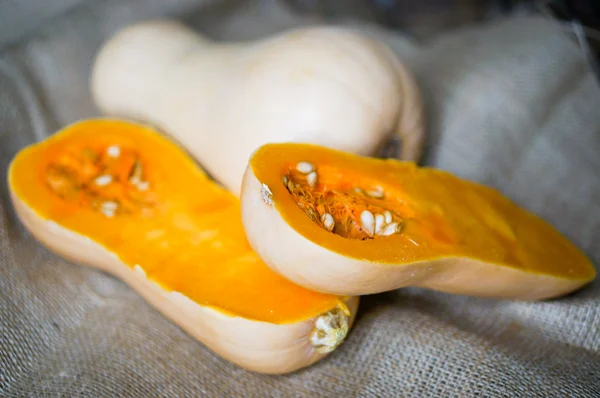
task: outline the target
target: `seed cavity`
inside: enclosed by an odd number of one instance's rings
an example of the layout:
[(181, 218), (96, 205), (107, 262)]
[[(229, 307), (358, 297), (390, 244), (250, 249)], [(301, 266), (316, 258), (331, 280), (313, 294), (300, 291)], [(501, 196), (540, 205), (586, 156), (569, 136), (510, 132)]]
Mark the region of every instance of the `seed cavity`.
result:
[(107, 155), (110, 157), (116, 158), (120, 156), (121, 151), (119, 146), (115, 145), (112, 145), (108, 147), (106, 151)]
[[(305, 161), (291, 164), (286, 172), (281, 176), (282, 182), (298, 206), (311, 220), (324, 229), (346, 238), (363, 240), (368, 239), (376, 239), (399, 232), (399, 223), (402, 219), (396, 212), (395, 200), (388, 198), (384, 190), (376, 185), (365, 185), (369, 188), (364, 188), (360, 185), (349, 186), (340, 180), (340, 176), (335, 173), (330, 176), (327, 172), (328, 168), (319, 168), (313, 164)], [(263, 194), (265, 203), (269, 204), (273, 202), (267, 194), (271, 191), (264, 190)], [(350, 182), (356, 184), (357, 180)]]
[(302, 161), (304, 162), (299, 162), (296, 166), (297, 171), (303, 174), (308, 174), (314, 171), (315, 169), (314, 165), (308, 162), (306, 162)]
[[(78, 206), (99, 212), (108, 218), (116, 215), (141, 214), (145, 217), (151, 215), (156, 204), (156, 198), (144, 192), (150, 190), (150, 183), (141, 179), (143, 170), (143, 166), (135, 149), (123, 148), (112, 145), (107, 148), (100, 150), (85, 146), (66, 148), (49, 161), (45, 175), (45, 182), (52, 192), (63, 200), (71, 202)], [(136, 182), (133, 186), (128, 183), (129, 178)]]
[(332, 215), (328, 213), (324, 213), (321, 217), (321, 221), (324, 225), (325, 229), (331, 232), (333, 229), (335, 225), (335, 221)]
[(261, 187), (261, 197), (264, 203), (270, 206), (273, 204), (272, 195), (272, 193), (267, 185), (263, 183)]
[(349, 327), (348, 316), (342, 309), (337, 307), (319, 316), (316, 320), (310, 335), (310, 342), (318, 353), (325, 354), (331, 352), (341, 344), (347, 335)]
[(94, 180), (94, 183), (99, 186), (105, 186), (109, 184), (113, 181), (113, 179), (111, 175), (101, 175)]

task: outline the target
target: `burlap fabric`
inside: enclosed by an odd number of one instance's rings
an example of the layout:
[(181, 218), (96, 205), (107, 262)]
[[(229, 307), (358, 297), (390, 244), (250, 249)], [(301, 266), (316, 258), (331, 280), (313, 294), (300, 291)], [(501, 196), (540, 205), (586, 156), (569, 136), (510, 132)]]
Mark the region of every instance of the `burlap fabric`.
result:
[[(460, 297), (411, 288), (363, 298), (356, 325), (346, 342), (333, 355), (312, 367), (292, 375), (272, 377), (246, 372), (217, 357), (155, 311), (124, 284), (105, 274), (63, 260), (46, 251), (26, 232), (15, 217), (8, 200), (5, 173), (10, 158), (25, 145), (41, 139), (70, 121), (97, 114), (88, 93), (87, 82), (91, 58), (104, 38), (129, 21), (167, 14), (178, 15), (217, 38), (253, 38), (300, 22), (279, 9), (242, 8), (231, 14), (207, 9), (208, 1), (179, 0), (123, 1), (112, 0), (82, 4), (40, 30), (25, 41), (0, 53), (1, 212), (0, 224), (0, 396), (12, 397), (31, 396), (212, 396), (447, 397), (600, 397), (600, 285), (599, 281), (570, 296), (545, 302), (527, 303)], [(395, 36), (381, 36), (402, 53), (417, 74), (427, 101), (430, 137), (426, 162), (501, 189), (506, 195), (549, 220), (599, 263), (600, 251), (600, 89), (583, 62), (577, 44), (558, 27), (538, 18), (520, 18), (456, 32), (417, 46)]]

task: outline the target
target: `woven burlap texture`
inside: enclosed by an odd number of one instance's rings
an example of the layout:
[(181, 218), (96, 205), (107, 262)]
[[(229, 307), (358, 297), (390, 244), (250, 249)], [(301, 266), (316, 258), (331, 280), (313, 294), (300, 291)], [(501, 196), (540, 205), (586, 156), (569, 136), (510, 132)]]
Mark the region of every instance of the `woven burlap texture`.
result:
[[(228, 15), (207, 1), (180, 0), (122, 1), (114, 0), (82, 4), (0, 55), (0, 158), (2, 175), (0, 229), (0, 395), (5, 397), (80, 396), (186, 396), (471, 397), (600, 397), (600, 283), (596, 282), (576, 293), (556, 300), (533, 303), (463, 297), (409, 288), (363, 298), (357, 322), (346, 342), (327, 358), (306, 370), (282, 377), (253, 374), (224, 361), (159, 314), (127, 286), (111, 276), (59, 258), (38, 244), (24, 229), (13, 212), (7, 192), (6, 171), (10, 159), (21, 148), (48, 135), (71, 121), (98, 114), (88, 92), (89, 67), (102, 41), (127, 22), (164, 15), (180, 17), (216, 38), (255, 38), (302, 22), (281, 9), (241, 6)], [(538, 17), (522, 17), (458, 31), (418, 45), (370, 26), (367, 30), (393, 45), (417, 75), (426, 100), (430, 134), (426, 163), (497, 188), (516, 202), (547, 219), (586, 252), (598, 265), (600, 256), (600, 89), (584, 62), (577, 44), (562, 28)]]

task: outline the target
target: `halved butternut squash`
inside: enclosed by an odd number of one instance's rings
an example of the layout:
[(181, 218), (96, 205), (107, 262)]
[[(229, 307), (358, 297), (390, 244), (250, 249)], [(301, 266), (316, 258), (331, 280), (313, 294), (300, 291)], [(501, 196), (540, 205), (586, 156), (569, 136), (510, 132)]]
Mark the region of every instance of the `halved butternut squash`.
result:
[(289, 143), (264, 145), (253, 153), (245, 174), (242, 192), (242, 218), (250, 244), (269, 266), (287, 278), (307, 288), (331, 294), (354, 295), (375, 293), (408, 286), (418, 286), (456, 294), (530, 300), (548, 298), (565, 294), (581, 287), (595, 278), (596, 272), (589, 260), (572, 244), (549, 224), (535, 215), (520, 208), (498, 192), (488, 187), (461, 179), (447, 172), (430, 168), (419, 168), (414, 163), (363, 157), (315, 145)]
[(221, 356), (247, 369), (265, 373), (286, 373), (309, 365), (333, 350), (341, 343), (352, 324), (359, 299), (319, 293), (297, 286), (269, 269), (249, 246), (242, 227), (239, 199), (210, 180), (179, 147), (151, 129), (122, 120), (99, 119), (82, 121), (69, 126), (40, 143), (25, 148), (13, 159), (9, 171), (9, 188), (16, 213), (26, 227), (37, 239), (62, 256), (112, 273), (141, 294), (148, 302), (189, 333)]

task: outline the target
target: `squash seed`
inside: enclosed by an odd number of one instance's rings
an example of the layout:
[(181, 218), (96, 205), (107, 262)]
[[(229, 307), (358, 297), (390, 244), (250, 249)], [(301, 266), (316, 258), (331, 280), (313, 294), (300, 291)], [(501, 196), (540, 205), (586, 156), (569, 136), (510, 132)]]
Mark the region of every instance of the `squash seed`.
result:
[(314, 171), (313, 171), (309, 173), (307, 177), (307, 182), (310, 187), (313, 188), (316, 186), (317, 180), (317, 173)]
[(136, 184), (135, 184), (138, 190), (141, 191), (145, 191), (149, 188), (149, 184), (150, 185), (148, 181), (143, 181)]
[(316, 215), (315, 210), (311, 207), (310, 207), (306, 209), (306, 212), (310, 219), (314, 221), (316, 219)]
[(385, 211), (384, 216), (386, 225), (392, 222), (392, 216), (390, 211)]
[(324, 213), (321, 217), (321, 221), (326, 229), (331, 232), (333, 229), (335, 225), (335, 221), (332, 215), (328, 213)]
[(70, 197), (77, 192), (77, 187), (75, 183), (69, 174), (65, 171), (55, 166), (51, 166), (47, 172), (46, 177), (46, 181), (51, 190), (61, 197)]
[(113, 201), (106, 201), (101, 204), (101, 211), (105, 216), (109, 217), (113, 217), (118, 207), (117, 203)]
[(142, 181), (142, 176), (143, 170), (141, 162), (139, 160), (135, 160), (135, 161), (129, 176), (129, 180), (133, 185), (137, 184)]
[(381, 199), (384, 197), (384, 193), (382, 191), (376, 190), (368, 190), (367, 192), (366, 190), (366, 195), (372, 198), (377, 199)]
[(111, 183), (113, 179), (111, 175), (101, 175), (94, 180), (94, 183), (99, 186), (105, 186)]
[(380, 235), (384, 236), (388, 236), (399, 232), (398, 227), (398, 223), (394, 223), (396, 222), (389, 224), (381, 231)]
[(288, 186), (289, 179), (287, 175), (284, 175), (282, 179), (284, 186), (288, 187), (286, 186)]
[(360, 217), (362, 228), (366, 231), (369, 236), (371, 236), (374, 234), (375, 222), (373, 214), (369, 211), (365, 210), (361, 213)]
[(115, 145), (112, 145), (107, 148), (106, 152), (109, 157), (111, 157), (115, 158), (120, 156), (120, 150), (119, 146)]
[(297, 171), (298, 171), (303, 174), (308, 174), (314, 171), (315, 168), (314, 165), (308, 162), (306, 162), (302, 161), (304, 162), (299, 162), (296, 166)]
[(375, 233), (378, 233), (384, 225), (385, 223), (385, 219), (384, 215), (380, 214), (376, 214), (375, 217)]

